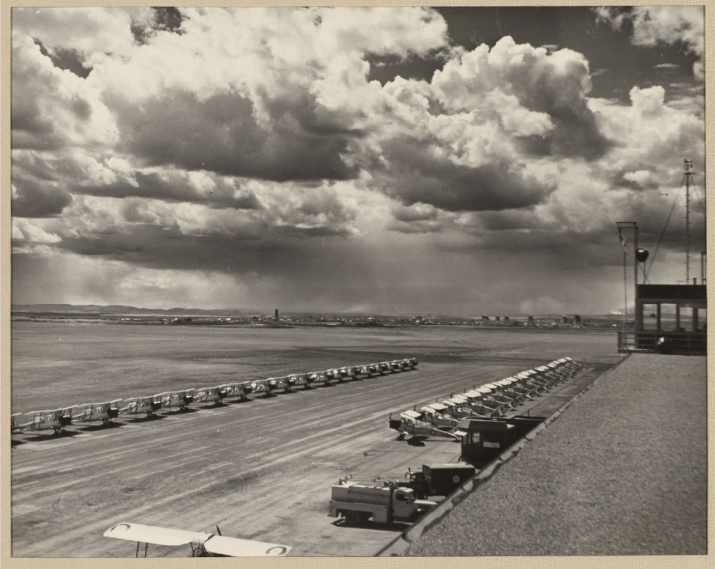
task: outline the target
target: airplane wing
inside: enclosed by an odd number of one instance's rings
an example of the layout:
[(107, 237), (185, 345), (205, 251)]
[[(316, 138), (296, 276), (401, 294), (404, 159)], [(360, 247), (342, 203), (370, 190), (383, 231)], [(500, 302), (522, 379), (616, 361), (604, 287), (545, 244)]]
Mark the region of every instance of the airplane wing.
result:
[(217, 535), (212, 535), (203, 545), (205, 550), (209, 553), (226, 556), (238, 557), (285, 556), (293, 549), (289, 546)]
[(72, 421), (80, 422), (88, 420), (91, 416), (93, 412), (93, 408), (94, 404), (81, 404), (75, 406), (72, 412)]
[(104, 536), (118, 539), (164, 546), (180, 546), (205, 539), (212, 534), (151, 526), (133, 523), (120, 523), (113, 526), (103, 533)]
[(402, 412), (400, 416), (403, 418), (408, 419), (414, 420), (418, 421), (422, 419), (423, 413), (412, 410), (409, 410)]
[(217, 555), (237, 557), (285, 556), (291, 551), (292, 547), (278, 544), (228, 537), (202, 532), (196, 532), (132, 523), (119, 523), (106, 530), (103, 535), (107, 537), (162, 546), (180, 546), (188, 544), (201, 544), (207, 552)]

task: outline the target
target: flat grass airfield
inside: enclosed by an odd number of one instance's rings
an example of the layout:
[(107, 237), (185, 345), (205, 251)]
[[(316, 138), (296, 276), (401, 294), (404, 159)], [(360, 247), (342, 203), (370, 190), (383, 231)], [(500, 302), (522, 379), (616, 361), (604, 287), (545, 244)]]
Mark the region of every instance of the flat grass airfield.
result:
[[(330, 487), (340, 478), (402, 477), (409, 466), (416, 471), (425, 463), (457, 462), (460, 444), (446, 439), (428, 439), (417, 446), (396, 440), (396, 432), (388, 428), (388, 414), (398, 412), (568, 356), (590, 367), (593, 379), (620, 361), (614, 331), (517, 329), (487, 329), (464, 326), (391, 327), (387, 328), (319, 327), (277, 328), (14, 322), (12, 328), (12, 413), (17, 413), (157, 394), (166, 391), (193, 388), (414, 357), (419, 361), (418, 369), (323, 386), (272, 395), (250, 395), (247, 401), (216, 406), (209, 402), (192, 404), (188, 411), (161, 410), (156, 418), (122, 414), (113, 425), (71, 425), (65, 434), (53, 435), (51, 430), (12, 436), (12, 557), (134, 557), (135, 543), (104, 538), (102, 533), (117, 522), (130, 522), (211, 533), (217, 524), (224, 535), (291, 545), (293, 556), (373, 556), (409, 527), (402, 523), (349, 527), (327, 516)], [(149, 557), (187, 556), (190, 548), (149, 547)]]

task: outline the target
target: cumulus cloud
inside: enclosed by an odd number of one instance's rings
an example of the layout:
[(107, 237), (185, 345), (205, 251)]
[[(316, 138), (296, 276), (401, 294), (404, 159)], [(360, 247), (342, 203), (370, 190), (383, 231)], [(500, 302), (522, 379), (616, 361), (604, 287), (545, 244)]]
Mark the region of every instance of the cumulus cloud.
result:
[(697, 116), (669, 106), (665, 101), (665, 90), (661, 85), (643, 89), (635, 87), (630, 90), (631, 105), (627, 106), (603, 100), (593, 99), (589, 104), (599, 116), (603, 131), (610, 139), (618, 141), (618, 146), (601, 166), (604, 171), (612, 174), (617, 183), (627, 172), (650, 171), (652, 180), (660, 180), (664, 183), (674, 178), (679, 181), (683, 157), (704, 157), (705, 132), (703, 120)]
[[(588, 64), (582, 55), (567, 49), (562, 49), (552, 53), (543, 48), (534, 48), (527, 44), (517, 45), (511, 37), (504, 37), (490, 50), (483, 45), (448, 62), (441, 71), (435, 73), (433, 83), (441, 93), (440, 102), (447, 109), (472, 111), (484, 114), (495, 113), (503, 119), (511, 112), (511, 125), (522, 124), (530, 125), (522, 132), (510, 130), (519, 137), (531, 135), (540, 139), (540, 144), (529, 147), (533, 152), (582, 157), (594, 159), (602, 156), (610, 145), (600, 132), (594, 116), (588, 107), (586, 96), (590, 89)], [(501, 104), (506, 100), (506, 109)]]
[(115, 9), (93, 8), (61, 8), (43, 7), (41, 8), (13, 8), (13, 28), (26, 36), (39, 39), (51, 54), (58, 50), (73, 50), (83, 55), (85, 62), (91, 65), (108, 57), (129, 56), (136, 46), (131, 32), (132, 18), (146, 19), (151, 18), (151, 8), (121, 8)]
[(118, 135), (111, 114), (101, 99), (100, 93), (90, 87), (86, 80), (69, 71), (55, 67), (50, 58), (42, 54), (39, 46), (34, 43), (31, 37), (17, 33), (13, 33), (12, 78), (13, 83), (11, 115), (12, 123), (12, 143), (14, 149), (28, 148), (46, 150), (75, 146), (94, 147), (106, 147), (116, 141)]
[[(611, 267), (615, 220), (643, 216), (643, 239), (656, 235), (671, 204), (653, 196), (678, 190), (681, 157), (693, 157), (699, 170), (704, 153), (703, 101), (689, 87), (633, 87), (628, 104), (592, 97), (589, 62), (584, 54), (552, 45), (536, 47), (507, 38), (469, 50), (450, 44), (444, 19), (434, 10), (419, 8), (315, 8), (259, 8), (59, 8), (14, 10), (12, 116), (13, 246), (23, 265), (63, 272), (51, 253), (96, 271), (123, 294), (144, 289), (153, 300), (165, 292), (183, 300), (206, 291), (203, 279), (218, 278), (221, 291), (238, 290), (267, 300), (272, 295), (331, 302), (353, 298), (357, 307), (371, 294), (381, 306), (391, 306), (403, 298), (422, 303), (442, 285), (446, 269), (472, 283), (481, 263), (497, 263), (506, 257), (530, 264), (528, 254), (509, 256), (510, 251), (538, 250), (541, 262), (565, 263), (595, 278), (589, 267)], [(628, 20), (640, 45), (682, 41), (695, 55), (703, 55), (693, 11), (651, 9), (600, 13), (619, 26)], [(413, 63), (415, 58), (443, 62), (431, 78), (372, 80), (372, 66), (385, 62)], [(464, 291), (454, 296), (467, 303), (476, 300)], [(170, 283), (184, 277), (186, 288)]]
[(637, 6), (626, 10), (621, 8), (603, 7), (596, 9), (599, 19), (609, 22), (615, 29), (621, 29), (627, 21), (633, 28), (632, 42), (636, 45), (643, 46), (654, 46), (661, 42), (669, 44), (682, 44), (691, 52), (699, 58), (693, 67), (694, 76), (704, 79), (704, 70), (702, 58), (704, 54), (704, 11), (702, 6)]
[(435, 73), (431, 82), (405, 80), (398, 77), (370, 99), (382, 118), (381, 124), (372, 133), (373, 146), (362, 146), (379, 154), (379, 160), (371, 164), (373, 187), (406, 204), (427, 203), (448, 211), (481, 211), (525, 208), (544, 202), (555, 188), (556, 160), (569, 157), (593, 160), (603, 157), (612, 144), (601, 132), (598, 118), (588, 106), (587, 94), (590, 88), (587, 63), (581, 55), (569, 50), (550, 51), (516, 43), (507, 36), (492, 48), (482, 45), (469, 52), (460, 52)]

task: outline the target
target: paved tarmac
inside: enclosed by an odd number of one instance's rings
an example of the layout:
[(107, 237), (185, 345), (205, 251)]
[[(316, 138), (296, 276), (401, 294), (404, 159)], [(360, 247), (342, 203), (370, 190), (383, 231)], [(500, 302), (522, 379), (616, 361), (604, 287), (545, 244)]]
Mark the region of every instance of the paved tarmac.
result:
[(500, 468), (495, 475), (456, 505), (448, 515), (425, 531), (406, 553), (415, 556), (525, 556), (706, 555), (707, 551), (707, 385), (706, 357), (634, 354), (599, 379), (554, 421)]

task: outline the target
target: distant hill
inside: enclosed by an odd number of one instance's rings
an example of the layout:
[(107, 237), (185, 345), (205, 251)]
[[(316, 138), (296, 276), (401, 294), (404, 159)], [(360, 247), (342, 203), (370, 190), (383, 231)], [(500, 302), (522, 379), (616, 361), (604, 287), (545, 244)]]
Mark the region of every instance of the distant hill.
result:
[(176, 307), (168, 309), (142, 308), (130, 306), (114, 305), (103, 306), (99, 305), (46, 304), (26, 304), (24, 305), (12, 305), (11, 310), (12, 314), (21, 313), (55, 313), (84, 315), (97, 314), (110, 315), (114, 314), (175, 315), (203, 315), (212, 316), (241, 315), (256, 313), (238, 309), (201, 309)]
[[(168, 309), (148, 308), (120, 305), (83, 305), (61, 304), (16, 304), (11, 307), (12, 315), (27, 314), (56, 314), (84, 316), (141, 315), (174, 316), (209, 316), (222, 317), (260, 315), (273, 316), (273, 311), (254, 310), (243, 308), (207, 309), (174, 307)], [(395, 319), (414, 318), (418, 314), (396, 314), (321, 312), (307, 311), (303, 312), (287, 311), (280, 311), (280, 317), (311, 317), (316, 320), (321, 318), (337, 317), (360, 318), (377, 317), (385, 319)], [(472, 320), (480, 320), (482, 315), (456, 316), (423, 313), (420, 318), (424, 320), (454, 320), (462, 322)], [(581, 319), (616, 320), (622, 318), (622, 315), (581, 315)], [(562, 315), (552, 314), (533, 314), (535, 319), (560, 319)], [(511, 320), (526, 320), (526, 315), (512, 315)], [(570, 313), (566, 315), (572, 320), (574, 315)]]

